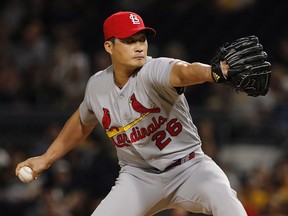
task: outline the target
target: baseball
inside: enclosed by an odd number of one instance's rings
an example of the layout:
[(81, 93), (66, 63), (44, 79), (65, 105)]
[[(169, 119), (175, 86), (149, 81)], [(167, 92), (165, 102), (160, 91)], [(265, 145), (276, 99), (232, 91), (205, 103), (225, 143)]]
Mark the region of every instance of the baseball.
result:
[(23, 182), (28, 183), (34, 180), (33, 171), (29, 166), (24, 166), (20, 168), (18, 175), (19, 179)]

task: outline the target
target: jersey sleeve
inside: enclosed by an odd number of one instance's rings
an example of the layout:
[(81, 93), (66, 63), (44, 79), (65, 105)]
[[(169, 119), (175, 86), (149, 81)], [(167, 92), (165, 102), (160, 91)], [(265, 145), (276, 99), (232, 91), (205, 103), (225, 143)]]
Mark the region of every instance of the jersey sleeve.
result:
[(93, 111), (92, 112), (90, 97), (90, 91), (91, 77), (90, 80), (88, 82), (86, 87), (84, 99), (80, 105), (79, 108), (81, 122), (86, 125), (94, 125), (98, 124), (98, 121)]
[(177, 59), (163, 57), (152, 60), (148, 66), (149, 68), (147, 71), (146, 75), (148, 79), (152, 86), (153, 86), (159, 90), (167, 92), (173, 92), (178, 95), (183, 93), (185, 88), (183, 87), (176, 88), (171, 85), (170, 80), (170, 75), (172, 67), (178, 62), (182, 61), (178, 59)]

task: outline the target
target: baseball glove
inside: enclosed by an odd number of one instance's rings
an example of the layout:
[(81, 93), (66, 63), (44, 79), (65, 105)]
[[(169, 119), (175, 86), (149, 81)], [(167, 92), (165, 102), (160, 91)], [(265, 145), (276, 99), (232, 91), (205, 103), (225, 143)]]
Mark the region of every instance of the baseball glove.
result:
[[(270, 84), (271, 80), (271, 65), (267, 60), (267, 53), (263, 50), (263, 46), (259, 42), (258, 38), (254, 36), (249, 36), (241, 38), (229, 43), (226, 43), (220, 47), (215, 56), (211, 61), (212, 71), (212, 77), (216, 83), (227, 83), (238, 92), (245, 92), (247, 95), (255, 97), (261, 95), (266, 95), (269, 89)], [(220, 61), (226, 61), (229, 66), (228, 75), (226, 78), (223, 74), (220, 65)]]

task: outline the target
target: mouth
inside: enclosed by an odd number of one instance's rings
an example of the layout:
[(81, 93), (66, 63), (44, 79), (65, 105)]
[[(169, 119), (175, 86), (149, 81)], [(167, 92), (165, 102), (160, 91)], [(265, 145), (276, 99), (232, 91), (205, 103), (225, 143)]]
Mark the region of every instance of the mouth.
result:
[(133, 59), (142, 60), (146, 57), (143, 56), (137, 56), (133, 57)]

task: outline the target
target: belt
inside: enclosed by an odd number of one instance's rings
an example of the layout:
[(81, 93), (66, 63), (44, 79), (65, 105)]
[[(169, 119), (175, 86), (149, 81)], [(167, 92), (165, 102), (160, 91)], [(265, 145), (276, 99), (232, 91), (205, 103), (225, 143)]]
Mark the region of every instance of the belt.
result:
[(182, 158), (177, 160), (166, 168), (164, 171), (166, 171), (172, 168), (182, 164), (194, 158), (195, 156), (195, 152), (193, 152), (189, 154)]

